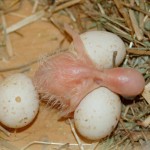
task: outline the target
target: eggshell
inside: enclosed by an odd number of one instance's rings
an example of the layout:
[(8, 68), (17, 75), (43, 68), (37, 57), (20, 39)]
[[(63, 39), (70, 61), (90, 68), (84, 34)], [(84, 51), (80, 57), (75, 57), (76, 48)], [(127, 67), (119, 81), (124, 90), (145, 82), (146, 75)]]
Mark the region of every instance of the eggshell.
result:
[(84, 137), (91, 140), (98, 140), (107, 136), (113, 131), (117, 124), (120, 118), (121, 110), (121, 104), (120, 99), (118, 95), (112, 92), (106, 88), (102, 87), (101, 87), (97, 89), (88, 94), (80, 103), (75, 111), (74, 116), (75, 126), (78, 132)]
[[(118, 66), (120, 65), (125, 57), (126, 53), (125, 45), (121, 38), (118, 36), (110, 32), (104, 31), (89, 31), (80, 35), (82, 41), (85, 47), (85, 49), (88, 55), (96, 65), (99, 69), (102, 68), (112, 68), (113, 66), (113, 55), (114, 51), (117, 51), (117, 55), (115, 61), (115, 65)], [(70, 49), (74, 49), (74, 47), (72, 43), (70, 46)]]
[(35, 117), (38, 111), (39, 105), (38, 93), (36, 91), (31, 79), (25, 75), (20, 73), (16, 74), (14, 74), (4, 79), (0, 85), (0, 122), (6, 126), (12, 128), (20, 128), (25, 126), (31, 122)]

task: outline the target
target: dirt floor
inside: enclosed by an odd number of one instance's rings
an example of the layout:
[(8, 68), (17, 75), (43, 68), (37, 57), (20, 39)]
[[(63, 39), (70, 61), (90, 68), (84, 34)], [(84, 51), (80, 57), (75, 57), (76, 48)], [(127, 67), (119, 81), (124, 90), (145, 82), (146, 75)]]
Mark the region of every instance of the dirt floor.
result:
[[(66, 48), (68, 47), (68, 43), (69, 42), (65, 41), (60, 48), (60, 44), (65, 37), (60, 32), (52, 23), (44, 21), (39, 20), (24, 27), (18, 30), (17, 29), (17, 33), (10, 33), (10, 37), (13, 49), (13, 56), (9, 58), (5, 57), (1, 59), (0, 64), (0, 68), (3, 69), (15, 68), (22, 65), (29, 64), (33, 61), (38, 59), (54, 50)], [(0, 135), (6, 139), (17, 148), (21, 148), (27, 144), (33, 141), (48, 141), (58, 143), (77, 143), (71, 131), (70, 127), (66, 121), (58, 121), (58, 115), (56, 111), (50, 110), (48, 107), (47, 109), (43, 106), (41, 106), (40, 110), (34, 122), (29, 126), (19, 131), (11, 130), (12, 133), (10, 137), (5, 137), (2, 132)], [(26, 17), (32, 14), (33, 7), (31, 5), (28, 1), (23, 1), (23, 5), (19, 10), (9, 14), (5, 15), (7, 24), (8, 27), (16, 23)], [(17, 70), (5, 72), (0, 74), (1, 76), (1, 81), (5, 77), (13, 73), (18, 72), (23, 72), (33, 78), (34, 73), (38, 66), (38, 63), (35, 63), (30, 66)], [(51, 147), (44, 145), (34, 145), (29, 148), (31, 150), (46, 150)], [(65, 16), (57, 14), (56, 17), (59, 17), (62, 22), (66, 20)], [(10, 147), (14, 150), (13, 147)], [(0, 149), (2, 150), (2, 146)]]

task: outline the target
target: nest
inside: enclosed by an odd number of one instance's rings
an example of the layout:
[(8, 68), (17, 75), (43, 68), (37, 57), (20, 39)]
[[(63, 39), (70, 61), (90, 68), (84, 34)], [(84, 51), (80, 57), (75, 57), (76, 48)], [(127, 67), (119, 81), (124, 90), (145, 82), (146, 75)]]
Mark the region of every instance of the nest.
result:
[[(126, 45), (127, 52), (126, 57), (121, 66), (134, 68), (141, 72), (145, 78), (146, 84), (150, 82), (150, 2), (145, 0), (130, 0), (132, 1), (124, 0), (107, 0), (109, 1), (101, 0), (27, 0), (29, 1), (19, 0), (7, 1), (0, 0), (1, 33), (0, 36), (0, 74), (1, 79), (5, 78), (6, 76), (15, 72), (23, 72), (32, 76), (35, 68), (42, 59), (39, 55), (48, 57), (54, 53), (57, 53), (66, 50), (68, 44), (63, 27), (63, 23), (66, 22), (75, 28), (80, 34), (88, 30), (106, 30), (114, 33), (121, 37)], [(104, 139), (94, 142), (83, 140), (76, 132), (72, 120), (68, 119), (67, 123), (64, 121), (66, 132), (70, 132), (72, 136), (71, 140), (65, 141), (65, 135), (59, 135), (58, 141), (52, 142), (53, 138), (52, 136), (51, 139), (44, 137), (37, 139), (36, 135), (28, 141), (28, 137), (39, 131), (42, 127), (42, 122), (44, 123), (42, 115), (38, 118), (41, 126), (34, 128), (34, 123), (29, 126), (33, 126), (32, 132), (29, 130), (30, 134), (25, 128), (21, 131), (10, 129), (7, 130), (1, 127), (0, 138), (0, 147), (5, 150), (21, 150), (34, 149), (36, 145), (41, 146), (41, 149), (45, 150), (49, 148), (62, 149), (88, 149), (92, 150), (103, 149), (111, 150), (118, 149), (143, 149), (148, 150), (150, 146), (150, 96), (142, 94), (129, 101), (122, 97), (122, 113), (118, 125), (112, 134)], [(18, 51), (14, 45), (18, 42), (12, 34), (23, 37), (27, 40), (25, 36), (24, 27), (29, 33), (32, 31), (28, 31), (33, 24), (38, 24), (39, 21), (48, 26), (52, 26), (59, 34), (60, 38), (56, 35), (48, 39), (49, 43), (53, 42), (54, 46), (50, 49), (43, 50), (39, 45), (37, 55), (30, 48), (25, 54), (26, 60), (20, 60), (22, 59), (21, 55), (17, 53)], [(45, 109), (44, 104), (41, 104), (41, 114), (49, 114), (49, 110)], [(21, 14), (23, 9), (24, 11), (26, 6), (31, 12), (25, 11), (25, 15)], [(11, 23), (11, 17), (19, 17), (19, 21), (14, 19)], [(19, 134), (22, 132), (26, 132), (23, 136)], [(53, 122), (57, 123), (55, 116)], [(144, 89), (149, 91), (149, 86)], [(33, 55), (33, 57), (28, 57), (29, 55)], [(44, 36), (42, 40), (46, 40)], [(61, 143), (61, 138), (63, 139)]]

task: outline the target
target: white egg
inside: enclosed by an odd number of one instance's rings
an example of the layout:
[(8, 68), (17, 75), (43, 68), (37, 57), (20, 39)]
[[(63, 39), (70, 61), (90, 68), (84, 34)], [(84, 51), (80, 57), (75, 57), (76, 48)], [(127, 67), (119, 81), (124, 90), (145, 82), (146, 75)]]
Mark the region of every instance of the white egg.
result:
[(34, 87), (31, 79), (25, 75), (20, 73), (18, 73), (10, 76), (3, 80), (1, 84), (0, 85), (0, 122), (6, 126), (12, 128), (20, 128), (25, 126), (32, 122), (35, 117), (37, 114), (39, 107), (39, 103), (38, 94)]
[(117, 124), (120, 118), (121, 110), (121, 103), (120, 99), (118, 95), (112, 92), (106, 88), (102, 87), (101, 87), (97, 89), (88, 94), (80, 103), (75, 111), (74, 116), (75, 126), (78, 132), (84, 137), (91, 140), (98, 140), (107, 136), (113, 131)]
[[(118, 36), (110, 32), (104, 31), (89, 31), (80, 35), (82, 41), (84, 45), (86, 51), (88, 55), (96, 65), (99, 69), (102, 68), (112, 68), (113, 66), (113, 55), (114, 51), (117, 51), (117, 55), (115, 61), (115, 65), (118, 66), (120, 65), (125, 57), (126, 53), (125, 45), (121, 38)], [(70, 47), (70, 49), (74, 49), (73, 44), (71, 44)]]

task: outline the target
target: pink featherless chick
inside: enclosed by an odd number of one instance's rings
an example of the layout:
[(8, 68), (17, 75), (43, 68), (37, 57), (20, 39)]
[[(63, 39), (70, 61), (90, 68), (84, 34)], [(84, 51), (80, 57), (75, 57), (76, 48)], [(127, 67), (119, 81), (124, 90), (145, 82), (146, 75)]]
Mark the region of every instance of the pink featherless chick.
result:
[(49, 102), (53, 101), (54, 105), (55, 104), (59, 103), (61, 107), (61, 116), (67, 116), (74, 111), (80, 102), (88, 93), (97, 88), (101, 86), (106, 87), (115, 92), (124, 96), (135, 96), (141, 93), (144, 87), (145, 83), (143, 76), (137, 71), (133, 69), (129, 68), (121, 68), (103, 69), (101, 70), (96, 68), (96, 67), (86, 53), (84, 46), (80, 38), (80, 36), (67, 25), (65, 25), (65, 29), (68, 34), (72, 37), (74, 46), (75, 46), (76, 52), (69, 51), (60, 53), (52, 56), (41, 65), (36, 72), (34, 78), (34, 83), (39, 93), (48, 97)]

